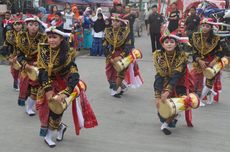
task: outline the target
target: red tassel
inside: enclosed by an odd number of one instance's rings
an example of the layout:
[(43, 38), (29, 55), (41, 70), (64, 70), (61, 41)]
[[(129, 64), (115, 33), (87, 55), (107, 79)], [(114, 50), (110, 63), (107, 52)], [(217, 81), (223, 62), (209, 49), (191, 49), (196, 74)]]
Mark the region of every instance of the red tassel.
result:
[(221, 74), (219, 74), (216, 76), (216, 80), (214, 84), (214, 90), (217, 94), (218, 95), (214, 96), (214, 100), (215, 102), (219, 102), (219, 94), (220, 96), (219, 91), (222, 90), (221, 76)]
[(81, 134), (80, 133), (80, 129), (78, 117), (77, 112), (76, 105), (76, 101), (75, 99), (72, 103), (72, 112), (74, 123), (76, 136), (77, 135)]
[(188, 127), (193, 127), (192, 120), (192, 110), (186, 110), (185, 113), (185, 117), (187, 124)]
[(214, 95), (214, 100), (215, 102), (219, 102), (219, 91), (216, 91), (217, 95), (215, 97)]
[(87, 96), (86, 96), (84, 91), (81, 91), (80, 95), (80, 99), (82, 108), (82, 111), (84, 119), (84, 127), (87, 128), (92, 128), (98, 125), (98, 123), (95, 115), (87, 98)]

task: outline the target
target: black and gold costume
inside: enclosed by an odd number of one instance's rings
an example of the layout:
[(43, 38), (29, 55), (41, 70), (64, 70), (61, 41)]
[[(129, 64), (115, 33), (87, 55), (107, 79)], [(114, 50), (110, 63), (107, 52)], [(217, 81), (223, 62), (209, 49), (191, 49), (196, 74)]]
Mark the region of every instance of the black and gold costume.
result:
[(125, 70), (121, 72), (118, 73), (113, 67), (111, 60), (112, 59), (117, 60), (115, 59), (119, 57), (123, 58), (127, 56), (130, 52), (132, 48), (131, 41), (129, 37), (128, 38), (130, 30), (128, 25), (125, 27), (120, 27), (116, 32), (112, 27), (110, 28), (106, 28), (105, 31), (105, 38), (103, 43), (103, 47), (106, 58), (106, 75), (110, 85), (110, 89), (114, 89), (115, 91), (116, 85), (116, 78), (118, 77), (122, 79), (124, 78), (124, 76)]
[(161, 98), (161, 94), (165, 91), (169, 91), (171, 93), (175, 95), (175, 93), (179, 95), (185, 94), (185, 88), (183, 83), (178, 83), (184, 76), (186, 71), (187, 61), (187, 55), (183, 52), (176, 51), (171, 55), (168, 54), (164, 51), (155, 51), (153, 54), (154, 65), (156, 70), (155, 80), (154, 84), (155, 96), (157, 98)]
[(16, 45), (19, 50), (19, 52), (17, 56), (17, 60), (21, 66), (20, 81), (21, 82), (18, 103), (20, 106), (24, 106), (25, 105), (25, 101), (29, 95), (31, 95), (36, 96), (37, 92), (37, 82), (36, 82), (29, 80), (29, 79), (25, 71), (25, 65), (27, 64), (35, 66), (36, 63), (34, 62), (37, 60), (38, 44), (46, 41), (46, 35), (42, 34), (43, 33), (38, 32), (35, 37), (31, 37), (27, 31), (23, 31), (19, 33), (18, 34), (16, 40)]
[(6, 55), (5, 57), (9, 59), (11, 61), (10, 66), (11, 64), (11, 73), (13, 77), (14, 81), (13, 86), (14, 89), (18, 89), (18, 82), (19, 70), (16, 70), (13, 65), (12, 61), (16, 58), (19, 52), (19, 50), (16, 45), (16, 38), (18, 34), (19, 33), (14, 30), (11, 30), (6, 32), (6, 37), (3, 48), (4, 47), (6, 52), (5, 55)]
[(52, 90), (55, 94), (59, 93), (67, 95), (67, 97), (71, 94), (74, 88), (79, 81), (79, 76), (77, 66), (74, 62), (72, 58), (71, 51), (70, 53), (69, 48), (62, 49), (60, 48), (56, 50), (51, 49), (48, 44), (42, 43), (40, 43), (39, 46), (38, 53), (37, 66), (39, 69), (39, 73), (38, 80), (40, 84), (37, 97), (38, 98), (37, 102), (37, 106), (39, 111), (39, 115), (42, 129), (41, 130), (41, 135), (44, 136), (46, 135), (44, 133), (47, 128), (47, 127), (52, 130), (54, 129), (58, 129), (61, 123), (62, 114), (58, 115), (49, 110), (48, 106), (48, 102), (46, 98), (45, 97), (45, 93)]
[(42, 34), (43, 33), (38, 32), (35, 37), (33, 37), (29, 36), (28, 32), (20, 32), (17, 37), (17, 46), (19, 49), (20, 50), (20, 54), (18, 56), (18, 61), (23, 65), (28, 62), (28, 63), (36, 61), (37, 57), (38, 48), (38, 44), (41, 43), (45, 42), (47, 38), (46, 39), (46, 35)]
[(16, 31), (12, 30), (8, 31), (6, 33), (6, 39), (4, 45), (7, 45), (9, 47), (8, 52), (9, 50), (10, 57), (16, 56), (18, 52), (18, 49), (16, 45), (16, 40), (18, 33)]
[(118, 29), (120, 30), (115, 31), (112, 27), (110, 28), (106, 28), (105, 31), (105, 39), (103, 43), (103, 46), (105, 50), (105, 56), (109, 58), (113, 56), (114, 53), (115, 55), (116, 49), (122, 49), (122, 54), (119, 55), (124, 56), (122, 57), (127, 56), (127, 55), (130, 51), (130, 49), (131, 41), (128, 36), (130, 31), (131, 30), (127, 27), (122, 27)]
[[(194, 32), (192, 38), (190, 41), (193, 47), (193, 58), (195, 62), (193, 63), (193, 67), (197, 73), (202, 73), (202, 70), (198, 63), (198, 62), (200, 59), (207, 62), (208, 64), (214, 60), (217, 62), (223, 57), (222, 48), (220, 44), (220, 37), (215, 35), (207, 37), (202, 34), (203, 33), (197, 32), (195, 34)], [(211, 79), (206, 79), (206, 85), (210, 88), (212, 87), (214, 82), (215, 78)]]

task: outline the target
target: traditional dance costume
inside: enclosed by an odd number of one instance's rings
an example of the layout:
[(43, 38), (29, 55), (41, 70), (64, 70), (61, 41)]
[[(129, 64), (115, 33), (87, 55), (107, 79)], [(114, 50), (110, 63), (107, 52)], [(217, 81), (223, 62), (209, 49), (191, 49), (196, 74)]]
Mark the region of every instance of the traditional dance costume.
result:
[[(126, 57), (130, 52), (132, 50), (131, 41), (128, 37), (130, 31), (129, 26), (130, 25), (125, 25), (127, 26), (122, 26), (120, 27), (116, 30), (115, 31), (113, 27), (107, 28), (105, 30), (105, 38), (103, 44), (103, 48), (105, 53), (106, 59), (106, 73), (107, 79), (109, 83), (111, 91), (111, 95), (116, 97), (120, 97), (121, 96), (117, 93), (117, 89), (120, 87), (117, 81), (120, 79), (122, 81), (125, 77), (125, 73), (127, 69), (122, 70), (124, 71), (118, 72), (116, 71), (113, 65), (115, 63), (111, 62), (112, 60), (116, 62), (117, 61), (122, 58)], [(123, 84), (121, 87), (122, 88), (126, 88)]]
[[(36, 114), (35, 113), (32, 109), (34, 105), (37, 93), (38, 82), (36, 81), (30, 80), (27, 74), (26, 70), (26, 66), (28, 65), (32, 66), (36, 66), (37, 54), (38, 48), (38, 44), (46, 41), (46, 35), (43, 34), (38, 31), (36, 35), (32, 37), (27, 30), (22, 32), (18, 33), (17, 40), (17, 46), (19, 49), (19, 53), (17, 57), (17, 61), (18, 61), (21, 67), (20, 76), (19, 75), (20, 85), (20, 89), (18, 101), (18, 105), (20, 106), (24, 106), (25, 104), (25, 100), (27, 100), (28, 104), (26, 110), (27, 114), (32, 115)], [(35, 18), (28, 18), (24, 21), (27, 22), (40, 22)]]
[[(49, 44), (41, 43), (39, 44), (37, 65), (39, 70), (38, 80), (40, 85), (38, 92), (36, 107), (39, 112), (39, 116), (41, 124), (40, 135), (45, 137), (45, 141), (50, 147), (54, 147), (56, 144), (52, 140), (52, 135), (55, 129), (58, 131), (57, 141), (62, 141), (65, 132), (67, 127), (66, 125), (62, 123), (62, 118), (64, 111), (60, 113), (55, 112), (54, 110), (50, 109), (49, 105), (50, 99), (47, 100), (46, 93), (52, 90), (53, 96), (58, 95), (64, 95), (67, 97), (72, 96), (72, 94), (79, 82), (79, 75), (77, 67), (73, 60), (71, 52), (69, 49), (67, 42), (63, 40), (58, 48), (54, 49), (50, 48)], [(73, 101), (72, 107), (74, 122), (77, 135), (81, 127), (90, 128), (97, 126), (97, 121), (95, 116), (87, 99), (87, 98), (82, 90), (80, 93), (81, 101)], [(53, 27), (51, 27), (45, 30), (48, 35), (49, 33), (56, 34), (63, 36), (66, 34), (58, 30)]]
[[(176, 47), (173, 53), (169, 53), (163, 49), (162, 50), (158, 50), (153, 53), (153, 58), (154, 64), (156, 71), (154, 86), (155, 98), (157, 99), (161, 99), (162, 94), (167, 91), (171, 94), (169, 94), (169, 98), (175, 97), (179, 97), (183, 95), (186, 95), (188, 92), (193, 90), (193, 86), (191, 81), (189, 79), (189, 75), (187, 67), (187, 55)], [(175, 127), (176, 125), (179, 114), (171, 117), (167, 119), (165, 119), (158, 113), (159, 118), (162, 123), (161, 130), (167, 135), (171, 134), (171, 131), (168, 130), (168, 127)], [(191, 111), (185, 111), (186, 121), (188, 126), (191, 127), (193, 126), (191, 120)], [(170, 39), (176, 39), (170, 36), (165, 36), (163, 35), (161, 39), (165, 39), (169, 38)], [(163, 40), (160, 42), (163, 43)]]
[[(203, 60), (208, 67), (211, 62), (219, 62), (223, 56), (222, 49), (220, 45), (220, 37), (212, 34), (213, 35), (206, 35), (201, 32), (197, 32), (195, 33), (194, 33), (190, 42), (192, 44), (194, 53), (193, 57), (194, 61), (193, 65), (192, 74), (193, 78), (195, 82), (197, 91), (200, 95), (201, 102), (201, 106), (202, 106), (206, 105), (202, 102), (204, 100), (205, 96), (209, 94), (209, 98), (207, 102), (207, 104), (212, 104), (215, 98), (215, 101), (218, 101), (219, 92), (221, 89), (220, 73), (218, 73), (215, 77), (211, 79), (205, 78), (205, 83), (203, 88), (203, 84), (204, 78), (203, 74), (203, 70), (199, 64), (199, 60)], [(210, 24), (211, 26), (211, 19), (209, 22), (209, 19), (205, 19), (200, 23), (203, 24)], [(217, 96), (214, 98), (215, 94)]]
[[(14, 82), (13, 83), (13, 88), (17, 90), (17, 92), (19, 88), (18, 87), (19, 83), (18, 78), (19, 80), (19, 70), (14, 68), (13, 63), (15, 59), (16, 61), (17, 55), (19, 51), (16, 45), (16, 38), (18, 34), (20, 31), (17, 32), (17, 31), (13, 29), (14, 30), (7, 31), (6, 34), (6, 39), (4, 45), (6, 45), (8, 48), (9, 53), (9, 57), (11, 72)], [(18, 20), (14, 20), (10, 21), (11, 22), (9, 23), (13, 26), (17, 24), (21, 24), (22, 26), (23, 22), (24, 21)]]

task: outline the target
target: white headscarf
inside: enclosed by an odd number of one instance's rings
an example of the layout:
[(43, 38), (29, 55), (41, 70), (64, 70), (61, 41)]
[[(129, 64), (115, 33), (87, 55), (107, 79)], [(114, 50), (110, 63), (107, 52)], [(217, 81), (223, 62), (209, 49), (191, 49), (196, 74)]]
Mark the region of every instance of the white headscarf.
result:
[(97, 7), (96, 14), (93, 18), (92, 16), (92, 21), (94, 22), (98, 19), (98, 15), (99, 11), (102, 13), (103, 17), (104, 20), (108, 18), (108, 17), (103, 14), (102, 12), (102, 8), (99, 7), (98, 9)]

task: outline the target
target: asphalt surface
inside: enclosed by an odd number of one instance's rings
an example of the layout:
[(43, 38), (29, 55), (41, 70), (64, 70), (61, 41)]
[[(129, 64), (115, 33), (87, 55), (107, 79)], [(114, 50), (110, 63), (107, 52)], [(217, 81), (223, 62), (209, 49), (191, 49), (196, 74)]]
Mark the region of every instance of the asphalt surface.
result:
[(12, 89), (12, 78), (10, 74), (9, 66), (5, 65), (0, 65), (0, 120), (1, 124), (0, 131), (0, 152), (29, 152), (33, 151), (40, 152), (50, 151), (63, 152), (122, 152), (195, 152), (229, 152), (230, 142), (230, 118), (230, 104), (229, 100), (230, 72), (223, 72), (223, 90), (221, 93), (221, 98), (220, 103), (197, 109), (193, 111), (193, 128), (188, 128), (182, 115), (178, 123), (177, 128), (173, 129), (171, 136), (165, 136), (160, 130), (160, 123), (156, 114), (156, 110), (154, 102), (153, 91), (154, 72), (153, 68), (150, 42), (150, 38), (144, 35), (140, 38), (136, 38), (136, 44), (137, 48), (141, 48), (144, 56), (143, 60), (139, 61), (139, 65), (144, 81), (144, 85), (138, 89), (129, 89), (121, 99), (117, 99), (109, 95), (109, 90), (105, 75), (105, 57), (91, 57), (86, 53), (80, 55), (76, 60), (79, 70), (82, 79), (87, 83), (88, 87), (87, 94), (99, 122), (99, 126), (92, 129), (82, 129), (80, 136), (76, 136), (74, 130), (71, 112), (71, 107), (64, 114), (63, 121), (68, 127), (63, 142), (57, 144), (55, 148), (51, 149), (44, 143), (43, 138), (39, 137), (39, 120), (37, 116), (33, 117), (27, 116), (23, 107), (17, 106), (17, 99), (18, 93)]

